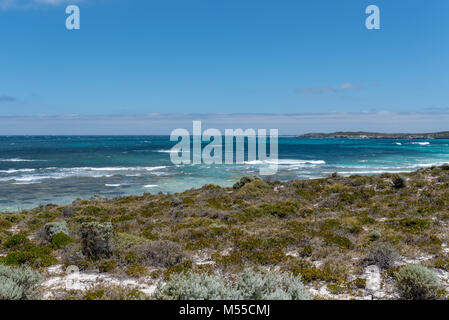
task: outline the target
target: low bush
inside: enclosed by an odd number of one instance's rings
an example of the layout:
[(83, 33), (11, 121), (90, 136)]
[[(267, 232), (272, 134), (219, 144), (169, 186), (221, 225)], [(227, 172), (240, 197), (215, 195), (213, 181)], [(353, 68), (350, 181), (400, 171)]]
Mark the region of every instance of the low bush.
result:
[(368, 236), (372, 242), (373, 241), (380, 239), (381, 235), (380, 231), (376, 230), (372, 230), (369, 234)]
[[(165, 240), (157, 240), (134, 246), (129, 250), (125, 256), (126, 260), (133, 260), (132, 262), (138, 262), (150, 265), (156, 267), (170, 267), (181, 263), (187, 256), (180, 244), (171, 241)], [(134, 257), (134, 259), (130, 259), (130, 257)]]
[(246, 177), (243, 177), (237, 182), (233, 185), (233, 189), (237, 190), (241, 188), (246, 184), (254, 180), (254, 178), (245, 176)]
[(268, 215), (275, 216), (280, 218), (284, 218), (298, 209), (296, 203), (292, 202), (277, 202), (279, 203), (271, 204), (265, 204), (261, 205), (258, 209), (260, 211), (260, 215), (263, 216)]
[(6, 240), (3, 245), (5, 248), (10, 249), (19, 247), (29, 243), (29, 240), (26, 233), (22, 232), (19, 233), (14, 235), (13, 235), (6, 239)]
[(237, 197), (248, 198), (260, 197), (269, 193), (272, 189), (269, 184), (259, 179), (254, 179), (253, 181), (246, 183), (241, 187), (238, 189), (237, 193)]
[[(80, 243), (72, 242), (72, 243), (62, 248), (61, 253), (62, 260), (64, 264), (68, 266), (73, 265), (78, 266), (79, 270), (83, 271), (87, 269), (94, 264), (93, 262), (85, 257), (82, 251), (82, 247)], [(99, 266), (100, 271), (105, 270), (101, 268), (101, 262)]]
[(428, 219), (423, 219), (411, 217), (407, 217), (399, 220), (397, 222), (396, 228), (397, 227), (406, 232), (415, 233), (419, 233), (425, 230), (430, 228), (432, 225), (432, 221)]
[(193, 266), (193, 262), (190, 260), (184, 260), (182, 263), (166, 268), (164, 272), (163, 273), (164, 278), (168, 280), (171, 276), (173, 274), (186, 273), (192, 270)]
[(55, 222), (52, 222), (45, 224), (41, 231), (43, 235), (43, 237), (46, 241), (51, 243), (54, 236), (58, 234), (62, 233), (68, 236), (70, 234), (69, 233), (66, 222), (64, 221), (59, 221)]
[(99, 272), (113, 272), (117, 265), (117, 262), (114, 260), (110, 259), (106, 259), (106, 260), (101, 261), (98, 265)]
[(38, 273), (27, 267), (22, 267), (14, 268), (6, 266), (0, 264), (0, 300), (30, 300), (40, 298), (36, 290), (42, 279)]
[(438, 295), (438, 291), (440, 287), (438, 280), (434, 273), (426, 267), (419, 265), (407, 265), (402, 267), (394, 274), (399, 292), (401, 298), (409, 300), (426, 300), (435, 299)]
[(58, 260), (52, 255), (52, 248), (49, 246), (38, 246), (32, 243), (28, 243), (19, 249), (9, 252), (6, 256), (0, 259), (0, 263), (1, 262), (6, 265), (28, 265), (34, 268), (47, 267), (53, 264)]
[(434, 262), (434, 267), (437, 268), (442, 269), (446, 271), (449, 271), (449, 259), (445, 258), (438, 257)]
[(313, 253), (313, 247), (309, 245), (305, 245), (305, 246), (301, 248), (300, 253), (301, 256), (304, 257), (311, 257)]
[(186, 273), (173, 274), (165, 285), (159, 284), (154, 294), (154, 298), (158, 299), (183, 300), (224, 300), (222, 299), (243, 300), (306, 300), (311, 298), (302, 283), (300, 278), (287, 273), (280, 273), (264, 272), (258, 273), (251, 269), (245, 269), (238, 277), (238, 281), (234, 283), (226, 279), (220, 275), (199, 274), (191, 271)]
[(107, 258), (111, 256), (115, 248), (116, 237), (116, 233), (111, 223), (108, 222), (104, 223), (93, 222), (84, 223), (81, 227), (81, 235), (82, 251), (85, 256), (91, 259)]
[(148, 297), (142, 292), (135, 288), (131, 286), (123, 287), (124, 286), (110, 285), (107, 286), (103, 285), (97, 285), (86, 292), (82, 291), (79, 292), (84, 294), (81, 296), (69, 296), (65, 298), (70, 299), (95, 300), (110, 300), (114, 301), (123, 300), (144, 300)]
[(143, 266), (137, 265), (132, 265), (125, 270), (126, 274), (132, 277), (140, 277), (144, 276), (148, 273), (147, 269)]
[(183, 273), (173, 274), (165, 285), (160, 282), (153, 296), (155, 299), (162, 300), (210, 300), (233, 299), (237, 299), (237, 293), (231, 287), (231, 291), (225, 284), (222, 277), (216, 275), (200, 274), (191, 272), (187, 273)]
[(393, 267), (394, 263), (398, 258), (398, 255), (394, 248), (387, 244), (382, 243), (374, 246), (369, 253), (367, 257), (363, 261), (365, 265), (377, 265), (379, 268), (386, 269)]
[(396, 175), (392, 177), (393, 188), (397, 189), (401, 189), (406, 187), (407, 185), (406, 179), (404, 177), (397, 175)]
[(53, 236), (51, 241), (52, 245), (55, 249), (59, 249), (67, 245), (72, 242), (72, 239), (66, 234), (62, 232), (58, 233)]
[(349, 238), (336, 234), (329, 232), (327, 232), (322, 235), (325, 242), (329, 243), (330, 244), (334, 244), (338, 246), (343, 249), (353, 249), (354, 245)]
[(248, 300), (308, 300), (310, 297), (301, 280), (300, 276), (294, 276), (290, 273), (280, 272), (282, 273), (267, 272), (257, 273), (251, 269), (245, 269), (240, 275), (236, 287), (239, 294), (239, 299)]

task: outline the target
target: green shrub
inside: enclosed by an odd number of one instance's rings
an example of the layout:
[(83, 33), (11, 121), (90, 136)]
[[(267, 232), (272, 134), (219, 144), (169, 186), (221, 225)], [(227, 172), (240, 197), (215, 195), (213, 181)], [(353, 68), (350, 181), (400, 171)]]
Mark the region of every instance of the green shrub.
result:
[(243, 177), (237, 182), (233, 185), (233, 189), (236, 190), (240, 189), (241, 188), (246, 184), (254, 180), (254, 178), (245, 176), (246, 177)]
[(72, 242), (72, 239), (66, 234), (62, 232), (59, 233), (54, 235), (53, 234), (51, 242), (53, 247), (57, 249), (59, 249), (67, 245)]
[(221, 210), (228, 210), (232, 209), (232, 200), (230, 197), (224, 196), (216, 196), (218, 197), (213, 197), (209, 199), (206, 201), (210, 207)]
[(256, 179), (252, 181), (247, 183), (243, 186), (236, 192), (239, 197), (249, 198), (262, 196), (270, 192), (272, 189), (267, 183), (259, 179)]
[(414, 233), (418, 233), (431, 227), (432, 223), (430, 220), (426, 219), (422, 219), (410, 217), (408, 217), (402, 219), (398, 221), (400, 227), (405, 231), (411, 232)]
[(301, 254), (301, 256), (306, 257), (311, 257), (313, 253), (313, 247), (309, 245), (305, 245), (300, 252)]
[(280, 273), (267, 272), (257, 273), (251, 269), (247, 269), (238, 275), (238, 281), (234, 283), (226, 279), (220, 275), (211, 275), (204, 273), (199, 274), (191, 271), (186, 273), (173, 274), (165, 285), (159, 284), (154, 294), (154, 298), (159, 299), (182, 300), (219, 300), (230, 299), (235, 300), (239, 299), (246, 300), (306, 300), (310, 298), (309, 294), (302, 284), (300, 277), (295, 277), (290, 274), (280, 272)]
[(308, 283), (314, 281), (336, 282), (343, 281), (342, 277), (332, 272), (328, 266), (322, 269), (311, 266), (303, 266), (297, 265), (299, 266), (290, 266), (289, 269), (295, 276), (300, 275), (304, 282)]
[(14, 248), (25, 245), (25, 244), (29, 243), (29, 240), (26, 233), (22, 232), (19, 233), (8, 238), (6, 240), (4, 244), (4, 247), (9, 249)]
[(425, 300), (434, 299), (437, 297), (440, 286), (437, 278), (433, 272), (424, 266), (418, 265), (407, 265), (400, 268), (394, 275), (396, 279), (397, 285), (401, 298), (409, 300)]
[(114, 301), (123, 300), (143, 300), (147, 298), (145, 294), (137, 289), (131, 286), (105, 285), (97, 285), (92, 288), (81, 296), (72, 297), (76, 299), (91, 300), (110, 300)]
[(193, 262), (190, 260), (184, 260), (182, 263), (166, 268), (164, 272), (163, 273), (164, 278), (169, 280), (172, 274), (186, 273), (192, 270), (193, 266)]
[(117, 262), (116, 261), (111, 259), (106, 259), (108, 260), (104, 260), (99, 263), (98, 266), (100, 272), (112, 272), (115, 268), (117, 264)]
[(271, 204), (265, 204), (261, 205), (258, 209), (261, 213), (260, 215), (262, 216), (269, 215), (275, 216), (281, 218), (283, 218), (297, 210), (297, 204), (292, 202), (286, 202), (288, 203), (281, 202), (277, 202), (279, 203)]
[(104, 223), (93, 222), (84, 223), (81, 227), (81, 236), (82, 250), (84, 255), (89, 258), (93, 259), (106, 258), (112, 255), (115, 248), (116, 237), (116, 233), (111, 223), (108, 222)]
[(187, 206), (193, 206), (195, 203), (195, 199), (194, 201), (193, 197), (187, 197), (182, 200), (182, 205)]
[(42, 231), (44, 239), (48, 242), (52, 242), (53, 237), (58, 234), (62, 233), (68, 236), (70, 234), (69, 233), (66, 222), (64, 221), (58, 221), (56, 222), (52, 222), (45, 224)]
[(437, 268), (442, 269), (446, 271), (449, 271), (449, 260), (446, 258), (437, 258), (434, 263), (434, 267)]
[(353, 249), (354, 245), (349, 238), (332, 233), (328, 232), (323, 234), (323, 238), (327, 243), (336, 245), (343, 249)]
[(138, 265), (132, 265), (125, 270), (126, 274), (132, 277), (140, 277), (145, 276), (148, 272), (146, 267)]
[(366, 287), (366, 279), (364, 278), (357, 278), (351, 282), (350, 285), (350, 286), (355, 288), (358, 289), (365, 289)]
[(105, 290), (103, 289), (99, 289), (101, 290), (90, 290), (84, 294), (86, 295), (83, 296), (83, 300), (100, 300), (104, 297), (105, 293)]
[(22, 265), (26, 264), (34, 268), (47, 267), (53, 264), (57, 261), (55, 257), (51, 255), (53, 249), (49, 246), (44, 246), (40, 247), (32, 243), (28, 243), (19, 249), (18, 249), (8, 253), (6, 257), (1, 258), (1, 262), (7, 265)]
[(0, 264), (0, 300), (27, 300), (36, 299), (39, 297), (36, 291), (37, 286), (39, 285), (42, 280), (41, 276), (38, 273), (27, 267), (14, 268), (6, 266)]
[(12, 227), (12, 223), (11, 222), (4, 219), (0, 219), (0, 230), (5, 229)]

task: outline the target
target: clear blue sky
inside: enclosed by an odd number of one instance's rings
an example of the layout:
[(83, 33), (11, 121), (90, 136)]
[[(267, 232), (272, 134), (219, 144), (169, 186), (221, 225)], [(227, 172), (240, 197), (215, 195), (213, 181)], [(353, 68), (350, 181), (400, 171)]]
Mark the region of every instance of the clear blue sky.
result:
[[(449, 0), (338, 0), (145, 0), (86, 0), (82, 1), (46, 0), (0, 0), (0, 116), (83, 114), (88, 115), (170, 113), (319, 113), (380, 111), (440, 113), (449, 111)], [(76, 3), (81, 9), (81, 30), (69, 31), (65, 29), (65, 6)], [(370, 4), (379, 5), (381, 12), (381, 30), (366, 30), (365, 25), (365, 7)]]

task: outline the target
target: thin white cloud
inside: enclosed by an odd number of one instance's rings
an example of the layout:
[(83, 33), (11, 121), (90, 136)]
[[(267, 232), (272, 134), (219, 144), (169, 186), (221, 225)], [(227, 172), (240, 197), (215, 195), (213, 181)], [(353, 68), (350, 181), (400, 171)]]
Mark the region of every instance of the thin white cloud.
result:
[(334, 93), (338, 93), (339, 91), (354, 90), (359, 90), (363, 89), (363, 86), (357, 84), (346, 82), (348, 83), (342, 83), (338, 88), (328, 87), (329, 86), (313, 87), (294, 90), (298, 93), (305, 94), (315, 94)]
[(340, 85), (340, 89), (345, 90), (359, 90), (363, 88), (361, 85), (350, 83), (344, 83)]
[(0, 10), (15, 9), (23, 9), (34, 8), (42, 6), (55, 6), (67, 4), (74, 4), (80, 2), (84, 0), (0, 0)]

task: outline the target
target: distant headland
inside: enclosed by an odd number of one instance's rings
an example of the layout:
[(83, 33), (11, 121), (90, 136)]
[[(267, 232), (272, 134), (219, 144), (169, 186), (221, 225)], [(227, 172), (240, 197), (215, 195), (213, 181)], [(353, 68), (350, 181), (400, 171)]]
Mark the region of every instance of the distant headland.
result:
[(303, 134), (298, 137), (303, 138), (333, 138), (372, 139), (449, 139), (449, 131), (440, 132), (432, 133), (385, 133), (367, 132), (363, 132), (345, 132), (323, 133), (311, 133)]

